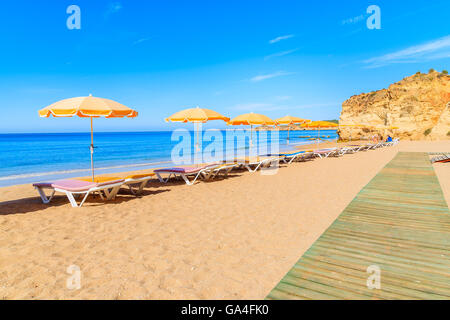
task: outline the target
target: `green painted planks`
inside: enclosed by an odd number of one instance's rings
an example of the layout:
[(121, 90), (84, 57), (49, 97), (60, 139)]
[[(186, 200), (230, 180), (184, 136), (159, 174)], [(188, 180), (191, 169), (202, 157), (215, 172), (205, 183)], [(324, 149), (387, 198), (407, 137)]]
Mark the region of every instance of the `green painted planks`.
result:
[[(267, 299), (450, 299), (450, 213), (427, 153), (400, 152), (363, 188), (336, 220), (306, 252), (273, 290), (268, 294)], [(378, 265), (381, 270), (381, 289), (369, 289), (366, 284), (369, 275), (366, 270), (371, 265)]]

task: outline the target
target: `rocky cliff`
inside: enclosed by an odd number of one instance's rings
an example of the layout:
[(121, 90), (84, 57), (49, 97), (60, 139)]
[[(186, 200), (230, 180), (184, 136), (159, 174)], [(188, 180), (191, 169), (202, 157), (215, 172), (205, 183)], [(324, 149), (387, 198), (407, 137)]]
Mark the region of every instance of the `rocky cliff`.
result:
[[(387, 88), (369, 93), (365, 93), (351, 97), (342, 104), (339, 134), (342, 139), (350, 139), (367, 138), (378, 132), (385, 138), (387, 134), (407, 140), (422, 140), (426, 139), (439, 140), (450, 139), (450, 76), (445, 72), (441, 73), (432, 70), (427, 74), (418, 73), (391, 85)], [(373, 126), (368, 128), (365, 124)]]

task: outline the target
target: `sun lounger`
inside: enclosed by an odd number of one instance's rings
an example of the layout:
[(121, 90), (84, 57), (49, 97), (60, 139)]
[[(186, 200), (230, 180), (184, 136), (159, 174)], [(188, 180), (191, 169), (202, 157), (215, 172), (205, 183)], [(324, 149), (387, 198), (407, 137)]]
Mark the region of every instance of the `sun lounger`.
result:
[[(149, 173), (139, 174), (123, 176), (105, 177), (96, 177), (95, 180), (96, 183), (104, 183), (110, 181), (123, 179), (124, 181), (123, 186), (127, 186), (132, 194), (136, 196), (140, 195), (147, 184), (149, 180), (151, 180), (155, 175), (155, 173), (151, 172)], [(92, 180), (88, 178), (86, 179), (80, 179), (87, 182)]]
[(295, 161), (298, 160), (304, 161), (307, 159), (312, 157), (313, 156), (313, 152), (312, 150), (308, 150), (306, 151), (301, 151), (292, 153), (284, 154), (284, 157), (283, 162), (290, 164)]
[(347, 145), (341, 148), (340, 151), (341, 154), (351, 153), (355, 153), (364, 150), (366, 150), (366, 145), (361, 145), (355, 144), (353, 145)]
[(442, 154), (442, 155), (434, 157), (431, 160), (432, 163), (443, 163), (450, 162), (450, 154)]
[(221, 164), (216, 168), (212, 169), (213, 173), (211, 177), (211, 178), (215, 178), (215, 177), (220, 175), (221, 172), (225, 177), (226, 177), (230, 171), (238, 166), (238, 164), (234, 163), (223, 163), (225, 164)]
[(339, 148), (339, 155), (342, 155), (350, 153), (355, 153), (361, 151), (368, 150), (369, 146), (370, 148), (374, 145), (360, 144), (355, 144), (351, 145), (346, 145), (344, 146)]
[(284, 162), (289, 164), (298, 159), (303, 161), (308, 158), (311, 158), (313, 155), (313, 150), (303, 150), (301, 151), (293, 152), (289, 153), (269, 154), (267, 155), (270, 156), (275, 156), (280, 158), (280, 160)]
[(397, 144), (398, 144), (399, 140), (399, 138), (397, 138), (393, 139), (393, 140), (389, 142), (385, 142), (384, 145), (385, 146), (393, 146)]
[(358, 149), (353, 146), (346, 146), (339, 148), (338, 152), (340, 154), (338, 155), (350, 154), (348, 153), (353, 153), (357, 152), (356, 150)]
[(372, 148), (375, 149), (386, 146), (387, 143), (383, 141), (381, 141), (376, 144), (374, 144), (376, 145)]
[[(209, 180), (214, 173), (214, 169), (216, 169), (221, 165), (215, 164), (207, 165), (197, 167), (179, 167), (165, 168), (154, 170), (154, 172), (157, 176), (160, 182), (167, 183), (172, 176), (176, 177), (180, 176), (185, 181), (187, 185), (193, 185), (198, 178), (201, 177), (205, 180)], [(164, 179), (161, 174), (168, 174), (168, 177)], [(194, 176), (194, 180), (189, 180), (190, 176)]]
[(280, 157), (276, 156), (255, 156), (253, 157), (238, 158), (230, 161), (228, 160), (227, 159), (226, 163), (231, 164), (233, 163), (237, 165), (237, 166), (244, 167), (250, 172), (255, 172), (259, 169), (263, 167), (270, 167), (274, 164), (278, 165), (279, 161), (280, 161)]
[(125, 181), (124, 184), (128, 186), (130, 191), (133, 195), (140, 195), (142, 192), (144, 187), (147, 185), (148, 181), (152, 179), (155, 175), (155, 173), (151, 172), (153, 173), (142, 174), (132, 175), (125, 177)]
[(330, 156), (338, 156), (339, 154), (339, 149), (336, 147), (332, 148), (318, 149), (313, 151), (313, 154), (321, 158), (326, 158)]
[[(89, 194), (97, 192), (99, 193), (102, 200), (109, 200), (114, 199), (121, 186), (123, 185), (124, 181), (123, 179), (107, 181), (102, 183), (90, 182), (81, 180), (70, 179), (58, 180), (53, 182), (43, 183), (35, 183), (33, 185), (38, 192), (44, 204), (46, 204), (50, 202), (57, 191), (65, 194), (73, 207), (81, 207), (84, 203), (89, 195)], [(75, 198), (75, 197), (85, 195), (79, 205)], [(48, 198), (45, 193), (45, 189), (49, 189), (53, 191)], [(104, 192), (105, 196), (102, 196)]]
[(364, 150), (373, 150), (379, 147), (381, 145), (378, 143), (368, 143), (370, 144), (365, 144), (363, 151)]

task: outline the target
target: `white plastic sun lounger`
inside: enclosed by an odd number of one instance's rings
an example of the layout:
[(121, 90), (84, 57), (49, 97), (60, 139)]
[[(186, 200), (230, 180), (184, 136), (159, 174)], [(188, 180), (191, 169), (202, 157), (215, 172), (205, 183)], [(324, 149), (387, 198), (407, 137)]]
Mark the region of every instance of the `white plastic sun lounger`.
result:
[(370, 144), (365, 144), (363, 149), (360, 150), (373, 150), (377, 148), (378, 146), (378, 144), (372, 143), (368, 143)]
[(385, 142), (379, 142), (372, 148), (375, 149), (376, 149), (384, 146), (385, 144)]
[(278, 166), (280, 159), (280, 157), (276, 156), (277, 157), (272, 156), (266, 157), (268, 156), (257, 156), (255, 157), (249, 157), (242, 159), (237, 159), (236, 158), (235, 163), (246, 168), (249, 172), (255, 172), (259, 169), (263, 167), (270, 167), (274, 164)]
[(390, 142), (386, 142), (385, 141), (384, 146), (393, 146), (397, 144), (398, 144), (399, 140), (399, 138), (396, 138), (394, 139)]
[[(106, 183), (113, 180), (124, 180), (123, 186), (127, 186), (132, 194), (136, 196), (140, 195), (143, 191), (144, 187), (147, 185), (148, 181), (152, 179), (156, 175), (152, 171), (151, 173), (141, 174), (132, 175), (123, 177), (96, 177), (95, 182), (100, 183)], [(89, 179), (81, 179), (89, 182)]]
[[(73, 207), (81, 207), (84, 203), (89, 195), (89, 194), (97, 192), (99, 193), (102, 200), (110, 200), (115, 198), (120, 188), (124, 183), (123, 179), (109, 181), (101, 183), (90, 182), (81, 180), (69, 179), (59, 180), (53, 182), (43, 183), (35, 183), (33, 185), (40, 195), (42, 202), (46, 204), (50, 202), (57, 191), (65, 194)], [(79, 205), (75, 198), (75, 197), (85, 195)], [(45, 189), (49, 189), (53, 191), (50, 196), (45, 195)]]
[(298, 160), (304, 161), (307, 159), (313, 158), (314, 154), (312, 150), (311, 151), (307, 150), (309, 151), (302, 151), (290, 154), (286, 154), (283, 160), (286, 163), (290, 164), (295, 161)]
[(387, 145), (387, 143), (383, 141), (381, 141), (377, 143), (372, 145), (373, 146), (369, 149), (373, 149), (373, 150), (378, 148), (383, 147)]
[(366, 144), (362, 144), (358, 147), (355, 146), (356, 149), (357, 147), (356, 152), (363, 151), (367, 150), (367, 146)]
[[(178, 167), (166, 168), (154, 170), (154, 172), (157, 176), (160, 182), (167, 183), (172, 176), (175, 177), (180, 176), (185, 181), (187, 185), (193, 185), (197, 179), (201, 177), (205, 180), (209, 180), (214, 173), (214, 169), (216, 169), (220, 166), (217, 164), (208, 165), (199, 167)], [(161, 174), (168, 174), (168, 178), (163, 178)], [(194, 180), (189, 180), (189, 176), (194, 176)]]
[(430, 163), (445, 163), (450, 162), (450, 153), (448, 153), (446, 154), (444, 153), (438, 156), (433, 157), (430, 161), (432, 162)]
[[(155, 175), (155, 173), (151, 172), (150, 173), (130, 175), (128, 176), (113, 176), (115, 177), (104, 176), (96, 177), (95, 180), (96, 183), (105, 183), (116, 180), (124, 180), (123, 186), (127, 186), (129, 189), (131, 194), (137, 196), (141, 194), (145, 186), (147, 185), (148, 181), (152, 179)], [(90, 178), (85, 179), (81, 179), (79, 180), (90, 182)]]
[(340, 155), (348, 154), (353, 153), (355, 153), (356, 152), (354, 148), (349, 146), (344, 146), (346, 147), (339, 148), (338, 153)]
[(347, 145), (340, 148), (339, 153), (341, 155), (347, 154), (350, 153), (355, 153), (365, 149), (365, 145)]
[(239, 165), (235, 163), (225, 163), (220, 165), (217, 168), (213, 169), (212, 170), (213, 174), (212, 174), (211, 178), (215, 178), (215, 177), (220, 175), (221, 172), (225, 178), (226, 177), (227, 177), (229, 172), (234, 168), (235, 168)]
[(282, 162), (290, 164), (293, 162), (298, 159), (304, 161), (304, 160), (312, 157), (313, 155), (313, 151), (311, 150), (304, 150), (295, 152), (288, 153), (270, 154), (267, 156), (275, 156), (279, 157)]
[(146, 174), (143, 174), (133, 175), (125, 177), (124, 185), (128, 186), (131, 193), (136, 196), (140, 195), (143, 191), (144, 187), (148, 184), (148, 181), (152, 179), (155, 175), (155, 173), (150, 173)]
[(322, 158), (326, 158), (330, 156), (338, 156), (339, 154), (339, 149), (336, 147), (332, 148), (318, 149), (313, 151), (314, 155), (319, 157)]

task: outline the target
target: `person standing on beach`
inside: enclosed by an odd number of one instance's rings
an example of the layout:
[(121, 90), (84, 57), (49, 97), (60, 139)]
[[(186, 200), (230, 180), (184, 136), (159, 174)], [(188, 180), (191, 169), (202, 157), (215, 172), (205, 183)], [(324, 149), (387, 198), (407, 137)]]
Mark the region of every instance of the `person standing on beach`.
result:
[(372, 142), (374, 143), (378, 143), (378, 135), (377, 134), (373, 134), (372, 137)]

